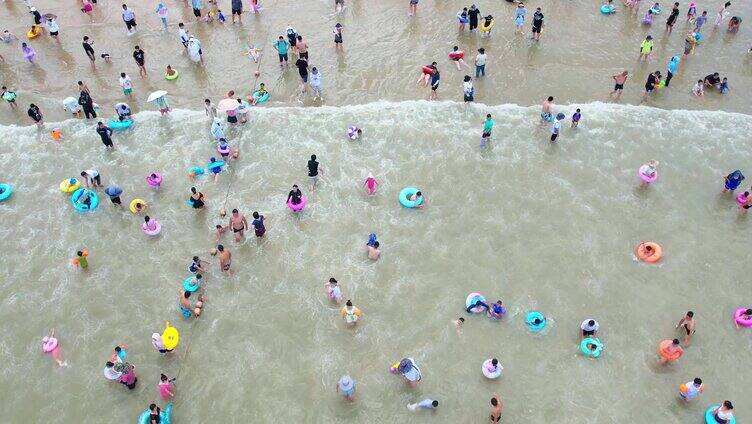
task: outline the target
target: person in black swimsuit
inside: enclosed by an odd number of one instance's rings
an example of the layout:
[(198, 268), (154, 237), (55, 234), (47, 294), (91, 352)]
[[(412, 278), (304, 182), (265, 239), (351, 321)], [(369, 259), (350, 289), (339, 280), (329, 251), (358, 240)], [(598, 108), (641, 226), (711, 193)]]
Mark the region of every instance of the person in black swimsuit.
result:
[(205, 197), (202, 192), (198, 191), (195, 187), (191, 187), (191, 196), (189, 200), (191, 206), (195, 209), (199, 209), (203, 208), (205, 204), (204, 201)]
[(695, 332), (695, 321), (693, 317), (694, 315), (693, 311), (688, 311), (682, 319), (677, 323), (676, 328), (682, 327), (686, 333), (684, 340), (684, 345), (687, 346), (691, 343), (692, 336)]
[(149, 424), (159, 424), (161, 423), (161, 419), (160, 415), (161, 409), (155, 404), (151, 404), (149, 407), (150, 412), (149, 419)]
[(302, 193), (298, 187), (297, 185), (293, 185), (291, 190), (288, 194), (287, 202), (292, 203), (290, 204), (296, 205), (301, 203)]

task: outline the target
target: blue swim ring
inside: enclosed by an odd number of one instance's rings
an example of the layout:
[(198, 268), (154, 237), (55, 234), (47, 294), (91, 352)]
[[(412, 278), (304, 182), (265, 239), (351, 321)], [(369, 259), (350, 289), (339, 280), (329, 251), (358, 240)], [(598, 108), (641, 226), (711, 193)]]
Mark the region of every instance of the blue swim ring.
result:
[(2, 193), (0, 193), (0, 201), (3, 201), (10, 197), (13, 191), (13, 187), (8, 184), (2, 183), (4, 184), (0, 184), (0, 191), (2, 191)]
[(661, 9), (660, 7), (656, 9), (657, 8), (651, 7), (651, 9), (649, 9), (653, 12), (652, 13), (656, 15), (661, 13)]
[(615, 12), (615, 6), (606, 4), (605, 4), (600, 7), (600, 9), (601, 13), (606, 14), (611, 14)]
[[(586, 356), (594, 358), (598, 358), (601, 354), (603, 350), (603, 343), (597, 338), (587, 337), (581, 341), (580, 348), (581, 352)], [(595, 346), (594, 350), (590, 350), (590, 346)]]
[(193, 276), (189, 276), (184, 280), (183, 285), (184, 290), (192, 293), (198, 290), (200, 286), (200, 280), (196, 280), (195, 284), (191, 284), (192, 282)]
[[(546, 320), (543, 314), (537, 311), (529, 311), (525, 316), (525, 322), (529, 329), (535, 331), (539, 331), (545, 328), (546, 324)], [(539, 324), (535, 324), (536, 319), (540, 320)]]
[(192, 172), (197, 176), (200, 175), (203, 175), (205, 172), (204, 168), (198, 167), (193, 167), (188, 170)]
[[(160, 412), (160, 424), (171, 424), (171, 414), (173, 403), (169, 402)], [(138, 421), (138, 424), (149, 424), (150, 411), (148, 408), (140, 414)]]
[(267, 102), (270, 96), (270, 92), (267, 91), (264, 95), (259, 97), (258, 95), (259, 93), (258, 89), (257, 91), (252, 92), (252, 96), (255, 98), (258, 98), (257, 103), (257, 104)]
[(226, 163), (223, 161), (214, 161), (216, 162), (211, 162), (207, 165), (207, 169), (212, 170), (213, 170), (216, 168), (221, 168)]
[(416, 194), (419, 190), (414, 187), (406, 187), (400, 191), (399, 196), (399, 201), (401, 205), (407, 208), (414, 208), (421, 205), (423, 202), (422, 196), (417, 202), (409, 200), (410, 197)]
[[(718, 424), (718, 423), (713, 414), (714, 410), (720, 407), (720, 405), (714, 405), (716, 406), (712, 406), (706, 410), (705, 415), (706, 424)], [(736, 422), (735, 417), (732, 417), (728, 424), (735, 424)]]
[(123, 130), (131, 127), (133, 123), (133, 120), (131, 119), (124, 120), (122, 121), (112, 119), (108, 121), (108, 127), (113, 130)]
[[(77, 211), (82, 212), (86, 212), (95, 210), (99, 204), (99, 197), (95, 191), (84, 188), (80, 188), (74, 192), (71, 197), (71, 202), (73, 206)], [(85, 191), (88, 191), (89, 196), (91, 201), (89, 206), (78, 202), (78, 201)]]
[(190, 309), (186, 308), (180, 304), (178, 305), (181, 311), (181, 312), (185, 318), (190, 318), (192, 317), (192, 313)]

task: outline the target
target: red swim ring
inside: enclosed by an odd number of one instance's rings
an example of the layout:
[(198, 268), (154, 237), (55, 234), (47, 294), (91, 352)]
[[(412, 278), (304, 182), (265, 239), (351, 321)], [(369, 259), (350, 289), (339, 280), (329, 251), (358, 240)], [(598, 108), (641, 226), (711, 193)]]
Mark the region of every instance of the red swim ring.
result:
[(464, 51), (459, 51), (456, 53), (453, 52), (448, 54), (448, 57), (451, 59), (460, 59), (464, 57)]
[(422, 69), (423, 74), (425, 74), (432, 75), (434, 71), (433, 70), (431, 67), (427, 66), (423, 66)]

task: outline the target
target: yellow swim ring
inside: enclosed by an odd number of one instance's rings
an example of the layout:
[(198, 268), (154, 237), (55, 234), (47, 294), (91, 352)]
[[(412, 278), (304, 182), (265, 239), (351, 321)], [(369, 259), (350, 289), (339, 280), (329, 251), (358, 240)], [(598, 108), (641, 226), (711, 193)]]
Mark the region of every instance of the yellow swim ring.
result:
[(59, 186), (61, 192), (65, 193), (70, 194), (80, 188), (81, 183), (75, 178), (69, 178), (71, 179), (66, 179), (61, 182)]
[(166, 322), (166, 326), (162, 334), (162, 340), (164, 345), (167, 350), (171, 350), (175, 348), (179, 343), (180, 336), (178, 330), (174, 327), (168, 322)]
[(137, 212), (136, 208), (136, 204), (139, 203), (145, 208), (146, 207), (146, 203), (143, 199), (137, 198), (131, 201), (129, 205), (129, 210), (134, 214), (138, 213)]
[(486, 25), (486, 21), (484, 19), (482, 23), (481, 21), (480, 28), (480, 30), (483, 31), (490, 31), (490, 29), (494, 26), (495, 22), (495, 19), (492, 19), (488, 25)]
[(175, 72), (172, 76), (165, 74), (165, 79), (171, 81), (177, 79), (179, 75), (179, 73), (178, 71), (173, 69)]
[(41, 33), (42, 32), (40, 27), (35, 25), (26, 33), (28, 39), (32, 39), (38, 37)]

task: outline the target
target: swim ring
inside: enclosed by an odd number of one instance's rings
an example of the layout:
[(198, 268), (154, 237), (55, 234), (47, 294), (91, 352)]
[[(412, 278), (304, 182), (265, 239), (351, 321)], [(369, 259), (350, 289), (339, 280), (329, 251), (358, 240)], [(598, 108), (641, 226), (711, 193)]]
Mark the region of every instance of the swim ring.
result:
[(752, 317), (746, 320), (741, 318), (745, 313), (748, 308), (739, 308), (735, 311), (734, 315), (734, 319), (737, 324), (741, 326), (748, 327), (752, 327)]
[(196, 175), (196, 176), (203, 175), (205, 172), (204, 168), (198, 167), (193, 167), (188, 170)]
[(600, 7), (600, 9), (601, 13), (606, 14), (611, 14), (615, 12), (615, 6), (606, 4), (605, 4)]
[(654, 182), (657, 178), (658, 174), (657, 170), (653, 168), (654, 172), (652, 176), (647, 173), (650, 169), (650, 165), (644, 164), (639, 168), (638, 173), (638, 174), (642, 181), (647, 182), (645, 183), (650, 183)]
[(221, 154), (229, 154), (231, 151), (229, 144), (223, 149), (219, 143), (216, 148), (217, 152), (218, 152)]
[[(144, 222), (142, 226), (142, 229), (144, 233), (150, 236), (154, 236), (158, 235), (161, 231), (161, 225), (158, 220), (154, 219), (150, 219), (149, 223)], [(155, 224), (150, 224), (153, 222)]]
[[(465, 304), (467, 309), (472, 304), (477, 302), (475, 301), (480, 301), (486, 304), (486, 300), (484, 296), (478, 293), (472, 293), (467, 296)], [(478, 306), (471, 309), (470, 308), (470, 312), (475, 313), (481, 313), (485, 311), (485, 310), (482, 306)]]
[(184, 280), (183, 285), (184, 290), (192, 293), (198, 290), (200, 286), (200, 281), (202, 280), (196, 280), (195, 284), (192, 284), (193, 276), (189, 276)]
[(668, 347), (672, 345), (674, 341), (666, 339), (668, 340), (664, 340), (659, 344), (658, 353), (660, 357), (669, 361), (673, 361), (678, 360), (682, 356), (683, 352), (679, 350), (680, 351), (669, 352)]
[(42, 340), (43, 344), (42, 343), (42, 348), (43, 352), (48, 353), (52, 352), (52, 351), (58, 347), (58, 341), (57, 339), (53, 337), (49, 337), (45, 336)]
[(423, 74), (433, 75), (434, 71), (431, 67), (427, 66), (422, 66), (422, 68), (421, 69)]
[(173, 350), (179, 343), (180, 335), (177, 329), (171, 325), (168, 320), (165, 325), (165, 328), (162, 335), (163, 344), (167, 350)]
[(1, 184), (0, 185), (0, 201), (3, 201), (10, 197), (13, 191), (13, 187), (8, 184), (3, 184), (5, 183)]
[(28, 39), (32, 39), (38, 37), (41, 33), (41, 29), (38, 25), (33, 25), (31, 29), (26, 33)]
[(407, 187), (402, 189), (399, 195), (399, 201), (401, 205), (407, 208), (414, 208), (421, 205), (423, 202), (423, 198), (418, 199), (417, 204), (416, 201), (409, 200), (411, 196), (415, 195), (419, 190), (413, 187)]
[(464, 56), (464, 51), (457, 51), (456, 53), (454, 52), (449, 53), (448, 56), (451, 59), (462, 59)]
[(493, 26), (494, 26), (495, 22), (495, 20), (493, 19), (487, 24), (485, 18), (480, 24), (480, 30), (486, 32), (490, 31)]
[[(525, 316), (525, 322), (529, 329), (535, 331), (539, 331), (545, 328), (546, 324), (546, 320), (543, 314), (537, 311), (529, 311)], [(536, 319), (540, 320), (539, 324), (535, 324)]]
[(307, 201), (307, 200), (305, 196), (301, 196), (301, 202), (296, 205), (297, 204), (292, 204), (292, 199), (291, 197), (289, 201), (288, 199), (287, 205), (292, 211), (296, 213), (301, 211), (305, 208)]
[(259, 91), (257, 90), (252, 93), (252, 97), (257, 98), (257, 104), (266, 102), (269, 98), (270, 97), (270, 93), (268, 91), (261, 96), (259, 96)]
[(108, 120), (108, 127), (113, 130), (123, 130), (131, 127), (133, 123), (133, 119), (127, 119), (122, 121), (113, 119)]
[[(715, 418), (714, 414), (713, 413), (716, 409), (720, 408), (720, 405), (714, 405), (707, 409), (705, 413), (705, 418), (706, 424), (718, 424), (718, 422)], [(735, 417), (732, 417), (728, 422), (728, 424), (735, 424), (736, 422)]]
[(175, 70), (175, 72), (172, 76), (165, 74), (165, 76), (164, 78), (169, 81), (171, 81), (176, 80), (179, 76), (179, 72)]
[(498, 363), (495, 371), (491, 371), (493, 368), (492, 361), (493, 360), (489, 358), (483, 362), (482, 367), (482, 372), (485, 377), (491, 379), (495, 379), (500, 377), (502, 373), (503, 367)]
[[(580, 348), (582, 353), (586, 356), (594, 358), (598, 358), (601, 354), (603, 350), (603, 343), (597, 338), (587, 337), (581, 341)], [(590, 346), (595, 346), (594, 350), (590, 350)]]
[[(637, 246), (636, 251), (636, 255), (639, 260), (650, 263), (654, 263), (660, 260), (662, 256), (662, 250), (661, 246), (656, 243), (650, 242), (645, 242)], [(646, 250), (647, 245), (653, 249), (654, 253), (648, 257)]]
[(3, 100), (10, 101), (14, 100), (17, 96), (15, 92), (9, 91), (7, 91), (2, 94), (2, 98)]
[(739, 205), (743, 205), (747, 203), (748, 198), (744, 193), (740, 193), (740, 194), (736, 196), (736, 201)]
[(216, 168), (221, 168), (226, 163), (223, 161), (214, 161), (216, 162), (211, 162), (207, 165), (207, 169), (212, 170)]
[(151, 174), (145, 178), (148, 185), (155, 188), (159, 188), (160, 187), (163, 180), (163, 179), (160, 173), (154, 173), (155, 178), (152, 178)]
[(466, 16), (462, 17), (462, 12), (458, 12), (457, 14), (457, 18), (460, 24), (465, 24), (469, 23), (469, 18)]
[[(71, 202), (74, 208), (78, 211), (82, 212), (93, 211), (98, 207), (99, 203), (99, 197), (95, 191), (82, 188), (80, 188), (74, 192), (71, 197)], [(84, 193), (84, 192), (88, 192), (90, 200), (90, 205), (88, 206), (82, 203), (77, 202)]]
[(661, 13), (661, 9), (660, 6), (657, 7), (657, 9), (655, 5), (654, 6), (650, 8), (650, 12), (651, 10), (653, 14), (657, 15)]
[[(160, 412), (160, 424), (171, 424), (171, 412), (173, 407), (173, 403), (169, 402)], [(149, 424), (150, 411), (148, 408), (142, 412), (138, 419), (138, 424)]]
[(131, 201), (129, 205), (129, 209), (133, 214), (137, 214), (136, 205), (138, 203), (140, 203), (145, 208), (141, 210), (143, 211), (145, 209), (146, 203), (143, 199), (137, 198)]
[(69, 178), (71, 179), (66, 179), (61, 182), (59, 186), (61, 192), (69, 194), (79, 189), (81, 185), (79, 181), (75, 178)]

